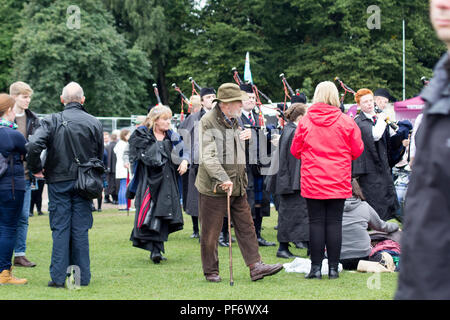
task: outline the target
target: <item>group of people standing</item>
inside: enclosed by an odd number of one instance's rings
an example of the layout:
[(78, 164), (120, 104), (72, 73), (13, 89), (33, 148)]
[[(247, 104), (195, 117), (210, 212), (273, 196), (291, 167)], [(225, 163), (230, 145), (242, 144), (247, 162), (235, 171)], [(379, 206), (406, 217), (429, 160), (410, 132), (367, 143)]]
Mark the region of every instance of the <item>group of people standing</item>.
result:
[[(311, 257), (311, 269), (306, 279), (322, 279), (321, 264), (327, 255), (330, 279), (339, 278), (338, 262), (351, 269), (371, 252), (367, 227), (390, 233), (399, 227), (385, 221), (398, 215), (399, 205), (395, 192), (391, 168), (402, 158), (409, 139), (395, 131), (382, 107), (390, 99), (386, 90), (359, 89), (354, 96), (361, 111), (354, 119), (341, 111), (338, 91), (333, 82), (325, 81), (317, 85), (311, 106), (307, 109), (305, 102), (293, 103), (284, 114), (281, 136), (258, 124), (258, 114), (253, 112), (254, 98), (248, 87), (229, 83), (222, 84), (217, 91), (208, 87), (201, 91), (197, 110), (180, 127), (179, 134), (171, 129), (172, 111), (167, 106), (156, 105), (131, 135), (124, 132), (122, 141), (129, 141), (121, 159), (128, 157), (132, 181), (112, 201), (135, 198), (136, 214), (130, 238), (133, 245), (151, 252), (150, 259), (157, 264), (166, 259), (164, 244), (169, 234), (183, 228), (178, 179), (188, 171), (185, 210), (193, 218), (193, 238), (200, 238), (200, 254), (205, 280), (220, 283), (218, 252), (219, 243), (226, 245), (228, 226), (233, 225), (238, 245), (253, 282), (275, 274), (284, 267), (280, 264), (263, 264), (258, 246), (273, 246), (261, 236), (261, 219), (268, 214), (271, 197), (278, 209), (278, 258), (292, 258), (288, 249), (290, 241), (307, 246)], [(84, 92), (79, 84), (72, 82), (62, 89), (61, 100), (64, 110), (39, 120), (28, 108), (33, 91), (27, 83), (17, 82), (10, 86), (10, 94), (0, 94), (0, 284), (26, 284), (27, 280), (13, 277), (12, 266), (32, 267), (36, 265), (25, 257), (32, 177), (47, 181), (49, 197), (49, 217), (53, 243), (48, 287), (63, 288), (69, 265), (79, 266), (82, 286), (87, 286), (91, 281), (88, 232), (93, 223), (92, 200), (81, 197), (75, 188), (77, 164), (104, 157), (105, 142), (101, 123), (84, 109)], [(402, 237), (402, 264), (396, 299), (448, 299), (450, 282), (445, 267), (449, 260), (449, 165), (450, 151), (449, 99), (450, 59), (446, 53), (436, 66), (434, 78), (421, 94), (427, 105), (414, 138), (417, 142), (417, 156), (410, 156), (414, 164), (405, 209), (404, 231)], [(430, 0), (430, 18), (438, 37), (450, 48), (450, 2), (446, 0)], [(272, 156), (267, 163), (264, 151)], [(382, 111), (376, 113), (375, 102)], [(227, 215), (232, 221), (223, 221)]]
[[(12, 255), (14, 251), (14, 266), (33, 267), (37, 265), (25, 258), (26, 240), (30, 207), (31, 183), (32, 179), (45, 179), (48, 186), (49, 202), (49, 217), (53, 243), (50, 271), (51, 279), (47, 285), (51, 287), (64, 287), (68, 265), (78, 265), (81, 271), (81, 285), (87, 285), (90, 281), (90, 268), (88, 230), (93, 226), (91, 200), (83, 198), (75, 191), (74, 187), (77, 176), (77, 162), (95, 158), (102, 159), (103, 153), (102, 124), (96, 118), (88, 114), (83, 107), (85, 99), (82, 88), (76, 83), (70, 83), (62, 90), (61, 101), (65, 106), (64, 111), (47, 117), (41, 120), (28, 109), (33, 91), (27, 83), (17, 82), (10, 86), (10, 95), (1, 93), (0, 106), (1, 123), (0, 128), (1, 141), (0, 148), (5, 169), (0, 178), (0, 261), (0, 284), (25, 284), (28, 280), (15, 278), (12, 273)], [(70, 148), (69, 141), (73, 143), (74, 151)]]
[[(261, 127), (259, 115), (256, 111), (256, 100), (251, 85), (241, 85), (223, 84), (219, 89), (225, 98), (216, 96), (214, 88), (204, 88), (200, 94), (202, 107), (181, 123), (178, 130), (190, 155), (189, 173), (183, 188), (184, 210), (193, 217), (193, 238), (200, 238), (204, 274), (208, 281), (221, 281), (218, 272), (217, 245), (227, 246), (228, 221), (225, 215), (227, 208), (224, 202), (225, 190), (231, 190), (231, 217), (249, 210), (258, 246), (274, 246), (261, 236), (262, 217), (270, 214), (270, 202), (274, 202), (278, 213), (277, 238), (279, 245), (276, 256), (282, 258), (292, 258), (297, 257), (289, 251), (290, 242), (299, 248), (307, 248), (312, 261), (312, 269), (307, 278), (321, 278), (320, 271), (325, 255), (329, 260), (329, 278), (338, 278), (338, 265), (340, 261), (354, 270), (359, 260), (368, 258), (366, 249), (371, 247), (368, 232), (358, 233), (361, 226), (372, 227), (377, 231), (392, 232), (398, 229), (398, 224), (384, 222), (396, 216), (399, 208), (388, 158), (388, 145), (395, 133), (390, 134), (386, 128), (386, 114), (375, 115), (375, 100), (373, 92), (368, 89), (360, 89), (354, 98), (361, 111), (355, 119), (341, 112), (338, 90), (332, 82), (324, 82), (317, 85), (312, 106), (307, 108), (305, 96), (294, 96), (289, 107), (284, 113), (277, 126)], [(353, 200), (351, 210), (355, 210), (355, 203), (367, 209), (352, 212), (362, 212), (363, 218), (345, 229), (361, 237), (342, 244), (343, 217), (347, 200)], [(241, 251), (248, 265), (257, 257), (257, 249), (249, 247), (242, 248), (242, 232), (250, 235), (252, 229), (239, 230), (235, 231)], [(386, 98), (387, 90), (381, 89), (377, 98)], [(363, 243), (364, 255), (357, 244), (359, 239)], [(345, 261), (340, 259), (341, 250), (345, 251)], [(364, 120), (370, 116), (370, 128)], [(372, 117), (379, 118), (378, 124)], [(369, 214), (375, 212), (376, 217)]]
[[(16, 82), (11, 85), (9, 94), (0, 94), (0, 142), (0, 150), (3, 168), (0, 178), (0, 284), (24, 284), (28, 280), (15, 278), (12, 273), (12, 265), (22, 267), (35, 267), (36, 263), (29, 261), (26, 256), (26, 249), (28, 229), (28, 219), (30, 215), (31, 199), (31, 186), (33, 177), (24, 162), (26, 153), (25, 145), (29, 136), (35, 132), (39, 125), (38, 117), (28, 109), (33, 91), (29, 85), (23, 82)], [(11, 260), (14, 252), (14, 261)]]
[[(312, 269), (306, 278), (321, 278), (320, 270), (325, 254), (329, 261), (329, 278), (338, 278), (338, 262), (354, 267), (359, 260), (368, 257), (355, 247), (356, 257), (345, 241), (348, 237), (342, 234), (344, 213), (355, 209), (355, 203), (367, 207), (365, 227), (369, 225), (381, 231), (398, 230), (385, 221), (395, 216), (398, 206), (389, 163), (389, 141), (396, 133), (387, 127), (385, 113), (374, 114), (375, 99), (371, 89), (360, 89), (354, 99), (362, 111), (353, 119), (341, 112), (337, 88), (332, 82), (322, 82), (316, 88), (312, 106), (306, 107), (306, 96), (294, 96), (289, 107), (279, 119), (278, 125), (264, 127), (256, 110), (256, 100), (251, 85), (222, 84), (217, 93), (214, 88), (202, 88), (197, 108), (179, 126), (176, 133), (171, 127), (172, 110), (162, 105), (154, 106), (131, 133), (127, 128), (109, 135), (103, 131), (98, 121), (84, 111), (82, 90), (77, 83), (68, 84), (61, 98), (65, 102), (65, 116), (73, 122), (78, 112), (92, 125), (90, 137), (80, 136), (77, 148), (81, 148), (83, 139), (91, 138), (95, 147), (80, 153), (101, 158), (107, 169), (105, 177), (105, 200), (119, 204), (119, 210), (127, 210), (127, 201), (134, 198), (136, 211), (134, 226), (130, 238), (134, 246), (151, 252), (150, 258), (155, 264), (168, 259), (162, 255), (169, 234), (183, 228), (181, 197), (184, 211), (192, 217), (193, 227), (192, 238), (199, 238), (203, 270), (206, 280), (220, 282), (217, 246), (229, 246), (229, 224), (233, 226), (238, 244), (254, 281), (282, 270), (281, 264), (269, 265), (262, 263), (258, 246), (276, 246), (262, 237), (262, 218), (270, 214), (270, 206), (273, 201), (278, 212), (277, 238), (279, 245), (276, 256), (287, 259), (297, 257), (289, 251), (290, 242), (299, 248), (307, 248), (312, 261)], [(82, 284), (86, 285), (90, 282), (88, 232), (92, 225), (92, 202), (88, 215), (79, 216), (88, 204), (73, 192), (74, 167), (72, 159), (55, 155), (54, 146), (67, 148), (66, 132), (59, 132), (58, 138), (49, 138), (64, 119), (54, 115), (39, 122), (35, 116), (24, 122), (29, 132), (21, 132), (25, 142), (33, 132), (25, 153), (29, 164), (24, 166), (24, 181), (15, 184), (13, 180), (5, 184), (14, 191), (24, 187), (24, 199), (28, 184), (26, 175), (43, 179), (43, 166), (49, 189), (49, 209), (54, 241), (50, 286), (62, 287), (65, 279), (65, 267), (76, 262), (84, 273)], [(80, 253), (78, 257), (66, 256), (73, 248), (72, 231), (64, 230), (63, 208), (72, 212), (75, 218), (70, 222), (84, 226), (77, 236)], [(22, 128), (22, 119), (8, 110), (12, 98), (5, 94), (3, 124), (11, 131)], [(67, 197), (72, 197), (77, 205), (67, 209)], [(180, 176), (186, 180), (180, 194), (179, 181)], [(227, 205), (230, 210), (231, 222), (227, 218)], [(66, 96), (69, 90), (75, 91), (74, 96)], [(102, 197), (96, 200), (100, 211)], [(361, 242), (368, 242), (364, 232)], [(33, 264), (20, 254), (25, 263)], [(4, 270), (12, 270), (6, 263)], [(46, 160), (41, 159), (46, 149)], [(13, 176), (21, 175), (19, 169)]]

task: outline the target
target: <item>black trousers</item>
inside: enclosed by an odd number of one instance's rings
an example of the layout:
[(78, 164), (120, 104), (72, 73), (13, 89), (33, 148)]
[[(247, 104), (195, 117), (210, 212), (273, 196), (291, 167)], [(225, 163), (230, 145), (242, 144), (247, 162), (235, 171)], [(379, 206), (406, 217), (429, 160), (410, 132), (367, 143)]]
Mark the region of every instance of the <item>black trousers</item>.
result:
[(45, 183), (45, 180), (37, 179), (36, 181), (38, 188), (39, 189), (33, 190), (31, 192), (30, 213), (33, 213), (35, 205), (38, 212), (38, 213), (41, 212), (42, 206), (42, 196)]
[(342, 265), (344, 270), (357, 270), (357, 267), (360, 260), (369, 260), (369, 256), (365, 256), (367, 257), (352, 258), (348, 259), (341, 259), (340, 262)]
[(306, 199), (308, 208), (310, 235), (310, 245), (311, 261), (312, 265), (322, 265), (322, 261), (324, 258), (325, 247), (327, 254), (329, 267), (338, 267), (342, 241), (342, 219), (345, 199)]

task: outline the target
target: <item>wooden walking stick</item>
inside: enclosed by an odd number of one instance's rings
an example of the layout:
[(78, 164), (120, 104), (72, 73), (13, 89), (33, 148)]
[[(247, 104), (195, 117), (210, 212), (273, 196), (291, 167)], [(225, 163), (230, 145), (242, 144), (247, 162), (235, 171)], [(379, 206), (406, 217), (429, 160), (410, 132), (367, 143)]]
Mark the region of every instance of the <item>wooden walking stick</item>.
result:
[(231, 220), (230, 207), (231, 187), (227, 192), (227, 206), (228, 226), (229, 246), (229, 255), (230, 275), (230, 286), (233, 286), (234, 282), (233, 283), (233, 278), (232, 259), (232, 246), (231, 227)]

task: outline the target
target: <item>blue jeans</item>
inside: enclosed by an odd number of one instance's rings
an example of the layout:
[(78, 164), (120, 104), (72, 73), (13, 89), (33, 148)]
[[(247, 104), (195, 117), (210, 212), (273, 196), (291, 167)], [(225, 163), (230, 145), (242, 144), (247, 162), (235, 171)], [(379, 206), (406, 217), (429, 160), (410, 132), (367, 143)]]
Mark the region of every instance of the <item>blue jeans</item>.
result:
[(1, 190), (0, 193), (0, 272), (11, 269), (11, 261), (16, 240), (17, 226), (19, 218), (23, 205), (24, 191), (15, 190), (13, 200), (12, 191), (5, 191)]
[(72, 265), (78, 266), (80, 271), (80, 285), (88, 285), (91, 279), (90, 266), (89, 247), (88, 230), (93, 226), (93, 219), (91, 205), (91, 201), (80, 197), (74, 190), (75, 181), (65, 181), (56, 183), (48, 184), (49, 200), (49, 219), (53, 242), (50, 270), (51, 279), (57, 284), (63, 284), (65, 281), (68, 267)]
[(127, 205), (126, 190), (127, 188), (126, 179), (120, 179), (120, 187), (118, 195), (118, 201), (119, 205), (125, 206)]
[(26, 179), (25, 184), (25, 190), (22, 210), (21, 210), (17, 226), (17, 236), (14, 249), (14, 256), (16, 257), (21, 256), (25, 256), (27, 235), (29, 222), (29, 218), (31, 198), (31, 181)]

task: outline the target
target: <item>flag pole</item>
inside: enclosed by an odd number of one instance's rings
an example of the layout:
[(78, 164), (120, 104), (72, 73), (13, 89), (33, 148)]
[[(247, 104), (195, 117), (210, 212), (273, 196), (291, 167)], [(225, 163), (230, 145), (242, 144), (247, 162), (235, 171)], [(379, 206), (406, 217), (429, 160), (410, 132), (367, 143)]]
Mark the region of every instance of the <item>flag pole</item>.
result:
[(403, 36), (403, 100), (407, 99), (406, 98), (406, 92), (405, 94), (406, 86), (406, 80), (405, 82), (406, 76), (406, 72), (405, 67), (406, 63), (405, 61), (406, 57), (405, 50), (405, 22), (404, 18), (402, 22), (403, 28), (403, 32), (402, 30)]

